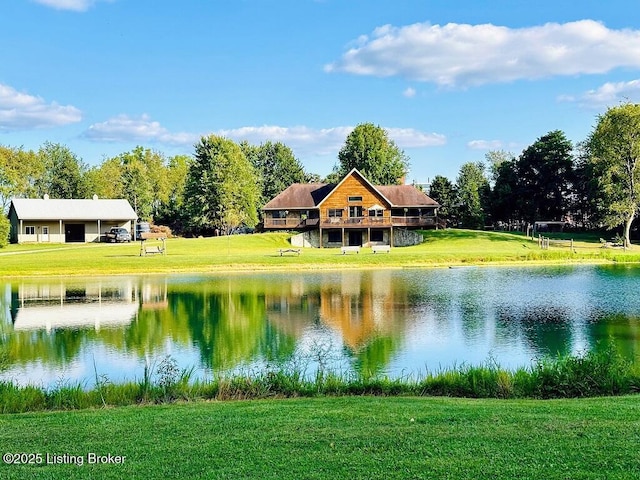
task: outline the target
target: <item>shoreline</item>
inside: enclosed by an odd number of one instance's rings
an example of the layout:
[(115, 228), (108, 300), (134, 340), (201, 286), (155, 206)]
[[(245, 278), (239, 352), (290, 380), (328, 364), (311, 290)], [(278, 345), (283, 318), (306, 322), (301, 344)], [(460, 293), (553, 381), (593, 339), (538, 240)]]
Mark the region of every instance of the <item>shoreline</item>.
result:
[(138, 244), (11, 245), (0, 251), (0, 276), (7, 279), (43, 277), (50, 278), (58, 277), (193, 274), (225, 274), (243, 272), (290, 272), (368, 270), (377, 269), (421, 269), (491, 267), (550, 266), (640, 264), (640, 249), (623, 250), (603, 249), (591, 238), (576, 240), (573, 252), (561, 247), (541, 250), (535, 242), (514, 234), (464, 230), (424, 231), (425, 241), (419, 245), (393, 248), (389, 253), (374, 254), (366, 247), (358, 254), (341, 255), (339, 249), (321, 249), (306, 247), (299, 256), (280, 256), (277, 251), (290, 247), (290, 234), (272, 233), (191, 239), (177, 238), (168, 240), (166, 255), (141, 256)]
[(460, 261), (448, 263), (443, 262), (414, 264), (403, 264), (405, 263), (375, 265), (359, 264), (343, 264), (339, 266), (322, 263), (293, 264), (289, 265), (222, 265), (218, 268), (198, 269), (181, 269), (142, 271), (138, 269), (133, 269), (129, 271), (106, 271), (99, 273), (76, 272), (78, 273), (24, 274), (12, 275), (3, 273), (2, 278), (9, 280), (32, 278), (95, 277), (116, 276), (128, 276), (193, 275), (243, 274), (272, 272), (283, 273), (307, 273), (315, 271), (328, 272), (335, 272), (365, 270), (400, 270), (486, 268), (509, 268), (559, 266), (567, 267), (576, 266), (602, 266), (631, 265), (640, 266), (640, 261), (626, 261), (606, 259), (576, 259), (571, 261), (561, 260), (518, 260), (508, 261), (504, 260), (484, 262), (480, 261), (474, 262)]

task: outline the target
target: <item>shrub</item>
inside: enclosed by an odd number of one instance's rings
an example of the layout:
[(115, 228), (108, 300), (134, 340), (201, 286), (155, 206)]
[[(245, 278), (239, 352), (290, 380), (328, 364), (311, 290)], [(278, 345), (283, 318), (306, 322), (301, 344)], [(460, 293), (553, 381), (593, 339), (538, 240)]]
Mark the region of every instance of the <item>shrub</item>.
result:
[(8, 218), (0, 215), (0, 248), (1, 248), (7, 245), (9, 241), (10, 227), (10, 222)]
[(151, 225), (150, 229), (152, 233), (160, 233), (165, 234), (167, 238), (171, 238), (172, 236), (172, 231), (170, 227), (162, 225)]

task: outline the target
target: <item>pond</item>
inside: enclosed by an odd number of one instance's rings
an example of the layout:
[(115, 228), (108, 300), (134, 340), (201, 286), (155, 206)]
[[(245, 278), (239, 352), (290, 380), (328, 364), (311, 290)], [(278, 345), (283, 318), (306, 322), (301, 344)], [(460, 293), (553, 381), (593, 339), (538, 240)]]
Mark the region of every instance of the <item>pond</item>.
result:
[(64, 383), (92, 386), (98, 377), (114, 382), (142, 379), (145, 366), (153, 368), (169, 354), (181, 368), (193, 368), (196, 378), (209, 378), (213, 373), (249, 372), (268, 367), (294, 368), (311, 374), (318, 368), (328, 368), (342, 373), (381, 374), (393, 377), (416, 376), (464, 364), (477, 365), (494, 362), (505, 368), (528, 366), (541, 357), (589, 351), (614, 343), (621, 353), (637, 362), (640, 358), (640, 266), (596, 266), (548, 267), (497, 267), (345, 271), (337, 272), (235, 274), (231, 275), (119, 276), (103, 278), (24, 279), (0, 282), (0, 379), (49, 387)]

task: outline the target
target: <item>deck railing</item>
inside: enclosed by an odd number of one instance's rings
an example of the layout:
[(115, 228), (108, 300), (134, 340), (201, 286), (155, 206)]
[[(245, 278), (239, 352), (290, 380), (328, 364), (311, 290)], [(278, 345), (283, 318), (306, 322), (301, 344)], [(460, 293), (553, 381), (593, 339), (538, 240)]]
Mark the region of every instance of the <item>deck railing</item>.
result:
[(264, 218), (264, 228), (271, 228), (294, 229), (314, 226), (318, 226), (319, 218), (311, 219), (289, 218)]
[(436, 225), (436, 217), (428, 216), (395, 216), (391, 217), (326, 217), (321, 219), (275, 218), (264, 218), (264, 228), (297, 229), (316, 226), (320, 224), (322, 228), (363, 227), (388, 227), (392, 226), (409, 227), (431, 227)]

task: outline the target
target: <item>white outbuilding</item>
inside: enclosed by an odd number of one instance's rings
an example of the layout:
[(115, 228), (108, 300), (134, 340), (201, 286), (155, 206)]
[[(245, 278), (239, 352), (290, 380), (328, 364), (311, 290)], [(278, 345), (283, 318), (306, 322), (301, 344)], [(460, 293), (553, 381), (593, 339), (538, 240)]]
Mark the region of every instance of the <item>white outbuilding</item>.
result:
[(127, 199), (100, 199), (96, 196), (91, 199), (51, 199), (46, 194), (43, 198), (34, 199), (18, 198), (12, 199), (9, 209), (9, 218), (11, 223), (10, 238), (11, 243), (42, 243), (99, 242), (107, 231), (113, 227), (126, 228), (130, 233), (135, 224), (137, 216)]

